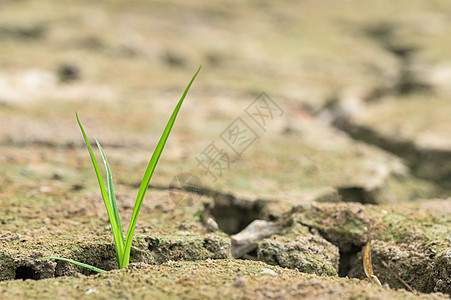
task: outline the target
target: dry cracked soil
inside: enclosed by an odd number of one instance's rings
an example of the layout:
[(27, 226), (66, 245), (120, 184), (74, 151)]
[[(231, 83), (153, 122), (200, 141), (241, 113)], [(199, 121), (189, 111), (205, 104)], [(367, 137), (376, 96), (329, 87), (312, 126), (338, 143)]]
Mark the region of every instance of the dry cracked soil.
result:
[[(448, 299), (451, 292), (451, 7), (447, 0), (409, 1), (212, 1), (60, 1), (2, 0), (0, 4), (0, 299), (350, 299)], [(201, 63), (204, 67), (188, 94), (154, 175), (139, 218), (128, 267), (118, 270), (109, 222), (84, 142), (75, 119), (76, 110), (90, 138), (98, 137), (111, 164), (122, 223), (127, 227), (143, 172), (165, 124), (188, 81)], [(38, 259), (44, 256), (58, 256), (84, 262), (109, 271), (100, 274), (60, 261)], [(364, 248), (370, 242), (371, 266), (381, 285), (365, 279)]]

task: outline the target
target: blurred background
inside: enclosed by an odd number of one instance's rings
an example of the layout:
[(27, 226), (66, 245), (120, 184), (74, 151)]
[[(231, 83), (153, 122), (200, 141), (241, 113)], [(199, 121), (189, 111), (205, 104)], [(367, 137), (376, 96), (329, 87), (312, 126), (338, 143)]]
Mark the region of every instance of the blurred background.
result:
[[(54, 1), (0, 0), (0, 159), (4, 180), (2, 191), (39, 185), (53, 189), (96, 189), (83, 141), (75, 120), (74, 110), (78, 112), (89, 136), (99, 138), (110, 160), (118, 182), (126, 190), (139, 182), (150, 154), (183, 90), (201, 63), (203, 68), (191, 89), (174, 128), (153, 183), (157, 186), (166, 186), (180, 173), (194, 174), (209, 188), (239, 194), (243, 197), (283, 198), (293, 201), (340, 197), (347, 201), (370, 203), (392, 202), (448, 195), (451, 185), (451, 7), (447, 0), (409, 1), (269, 1), (257, 0), (235, 1)], [(237, 117), (241, 119), (256, 139), (242, 151), (230, 149), (225, 137), (236, 124)], [(279, 110), (266, 119), (265, 127), (258, 126), (247, 108), (264, 109), (263, 104), (276, 104)], [(207, 168), (200, 162), (213, 144), (224, 155), (222, 169), (210, 159)], [(263, 91), (266, 97), (262, 103), (259, 97)]]

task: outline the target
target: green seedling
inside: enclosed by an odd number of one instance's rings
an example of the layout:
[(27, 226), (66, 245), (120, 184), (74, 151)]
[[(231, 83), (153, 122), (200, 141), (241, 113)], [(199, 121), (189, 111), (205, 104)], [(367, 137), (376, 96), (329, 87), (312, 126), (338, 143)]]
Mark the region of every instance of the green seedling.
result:
[[(87, 146), (99, 184), (102, 197), (104, 202), (111, 226), (113, 235), (116, 252), (116, 256), (119, 269), (126, 267), (129, 263), (131, 247), (138, 216), (150, 181), (169, 135), (181, 106), (192, 84), (200, 71), (202, 66), (200, 66), (189, 83), (181, 97), (171, 116), (151, 158), (143, 177), (141, 184), (138, 191), (126, 237), (124, 239), (119, 213), (117, 207), (114, 191), (111, 171), (110, 167), (100, 143), (96, 140), (97, 145), (102, 157), (106, 171), (107, 186), (106, 188), (98, 164), (93, 151), (86, 134), (77, 114), (76, 115), (77, 120)], [(100, 273), (105, 271), (101, 269), (79, 262), (69, 259), (50, 256), (38, 259), (53, 259), (65, 261)]]

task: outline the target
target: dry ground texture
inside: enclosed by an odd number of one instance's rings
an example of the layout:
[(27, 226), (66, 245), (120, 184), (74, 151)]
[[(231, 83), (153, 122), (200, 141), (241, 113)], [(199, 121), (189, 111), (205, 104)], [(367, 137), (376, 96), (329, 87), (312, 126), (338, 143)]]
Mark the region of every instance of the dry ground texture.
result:
[[(113, 298), (266, 299), (447, 299), (451, 291), (451, 38), (451, 7), (447, 0), (409, 1), (199, 1), (20, 1), (0, 0), (0, 299)], [(78, 113), (89, 136), (99, 138), (111, 164), (123, 224), (127, 227), (139, 183), (161, 132), (186, 84), (200, 64), (204, 65), (185, 102), (151, 184), (139, 218), (129, 268), (117, 270), (111, 230), (74, 112)], [(111, 271), (99, 275), (64, 262), (35, 259), (47, 255), (71, 258)], [(362, 265), (363, 248), (371, 240), (372, 268), (382, 287), (366, 281)]]

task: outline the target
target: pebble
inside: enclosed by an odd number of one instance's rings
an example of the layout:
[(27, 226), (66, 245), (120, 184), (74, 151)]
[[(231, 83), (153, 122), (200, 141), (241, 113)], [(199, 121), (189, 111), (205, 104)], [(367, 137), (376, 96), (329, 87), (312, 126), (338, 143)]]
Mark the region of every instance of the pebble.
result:
[(270, 269), (264, 268), (263, 268), (260, 274), (275, 276), (278, 274), (274, 271)]
[(217, 222), (212, 218), (211, 217), (209, 218), (208, 219), (206, 223), (206, 227), (209, 232), (213, 232), (217, 231), (219, 227), (218, 226)]

